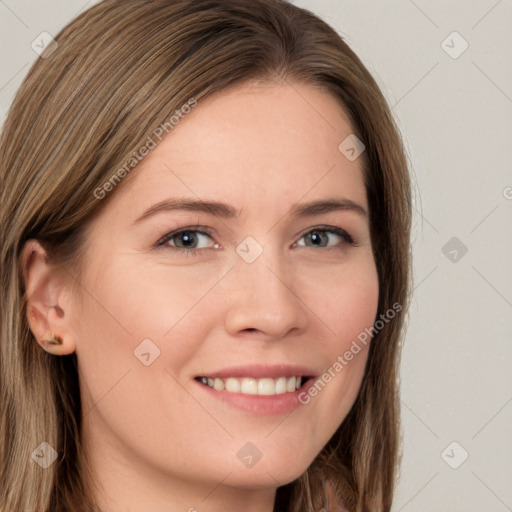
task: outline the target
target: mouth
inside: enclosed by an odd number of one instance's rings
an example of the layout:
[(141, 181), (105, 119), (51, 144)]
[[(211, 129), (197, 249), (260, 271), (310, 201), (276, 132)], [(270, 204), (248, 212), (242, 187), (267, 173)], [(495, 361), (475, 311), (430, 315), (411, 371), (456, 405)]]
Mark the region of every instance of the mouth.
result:
[(276, 378), (268, 377), (261, 378), (247, 377), (229, 377), (225, 378), (202, 376), (196, 377), (195, 380), (205, 386), (221, 392), (238, 394), (267, 396), (284, 395), (290, 393), (294, 393), (306, 384), (306, 382), (313, 377), (297, 375), (295, 376), (280, 376)]
[(220, 401), (222, 410), (226, 407), (232, 407), (259, 416), (271, 416), (287, 414), (302, 406), (299, 396), (313, 385), (316, 379), (316, 372), (305, 366), (285, 364), (275, 364), (271, 365), (253, 364), (254, 365), (234, 366), (228, 367), (214, 371), (203, 371), (193, 379), (195, 383), (203, 393), (213, 401)]

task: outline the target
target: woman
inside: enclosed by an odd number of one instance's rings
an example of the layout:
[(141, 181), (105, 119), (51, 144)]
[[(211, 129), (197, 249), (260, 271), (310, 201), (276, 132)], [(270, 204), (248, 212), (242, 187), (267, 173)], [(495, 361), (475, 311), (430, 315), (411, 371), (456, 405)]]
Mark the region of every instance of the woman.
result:
[(337, 34), (314, 15), (281, 0), (105, 0), (69, 24), (28, 74), (7, 117), (0, 142), (2, 191), (1, 238), (2, 320), (0, 372), (0, 508), (3, 512), (144, 510), (150, 512), (177, 510), (315, 511), (320, 510), (390, 511), (397, 462), (398, 436), (397, 367), (409, 287), (410, 190), (406, 161), (399, 136), (383, 96), (365, 67)]

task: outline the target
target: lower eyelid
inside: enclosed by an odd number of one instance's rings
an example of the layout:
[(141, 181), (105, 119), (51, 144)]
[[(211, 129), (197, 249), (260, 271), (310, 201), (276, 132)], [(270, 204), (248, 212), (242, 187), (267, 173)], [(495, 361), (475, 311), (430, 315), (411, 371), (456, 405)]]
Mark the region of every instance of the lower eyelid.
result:
[[(197, 256), (201, 252), (220, 248), (219, 244), (214, 241), (212, 233), (203, 230), (197, 229), (182, 228), (182, 229), (170, 233), (161, 238), (156, 245), (157, 248), (165, 248), (178, 251), (184, 253), (193, 253)], [(213, 243), (213, 247), (201, 248), (193, 248), (189, 249), (176, 247), (169, 244), (172, 239), (182, 233), (187, 231), (197, 233), (209, 237)], [(350, 234), (341, 228), (325, 227), (316, 227), (310, 229), (301, 235), (297, 240), (301, 240), (306, 236), (312, 232), (317, 231), (325, 233), (330, 233), (340, 237), (344, 243), (352, 245), (357, 245), (355, 241)], [(339, 245), (335, 246), (329, 247), (320, 247), (320, 249), (334, 249), (339, 248)], [(293, 246), (297, 246), (297, 242), (294, 242)]]

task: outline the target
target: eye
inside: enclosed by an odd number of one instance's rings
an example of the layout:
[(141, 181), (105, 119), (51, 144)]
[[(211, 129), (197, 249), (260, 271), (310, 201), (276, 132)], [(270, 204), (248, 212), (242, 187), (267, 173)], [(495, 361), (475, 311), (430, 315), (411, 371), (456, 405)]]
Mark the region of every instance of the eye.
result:
[[(159, 240), (156, 244), (157, 247), (166, 248), (179, 251), (186, 253), (194, 253), (201, 252), (208, 249), (208, 242), (213, 239), (207, 231), (203, 230), (188, 228), (184, 228), (167, 234)], [(211, 248), (217, 248), (216, 244)]]
[(352, 245), (355, 245), (354, 241), (350, 235), (343, 229), (335, 227), (318, 227), (311, 230), (302, 236), (300, 240), (304, 240), (304, 243), (298, 242), (294, 244), (294, 247), (299, 246), (304, 246), (314, 248), (336, 248), (345, 243)]
[[(213, 241), (212, 235), (207, 228), (197, 226), (194, 228), (189, 227), (180, 229), (167, 234), (158, 241), (155, 245), (156, 248), (168, 249), (180, 252), (185, 256), (194, 255), (198, 255), (211, 249), (215, 249), (219, 248), (219, 244), (208, 245)], [(321, 226), (310, 230), (300, 237), (298, 242), (294, 243), (293, 247), (323, 248), (328, 249), (342, 249), (344, 244), (356, 245), (351, 236), (344, 230), (340, 228), (331, 226)]]

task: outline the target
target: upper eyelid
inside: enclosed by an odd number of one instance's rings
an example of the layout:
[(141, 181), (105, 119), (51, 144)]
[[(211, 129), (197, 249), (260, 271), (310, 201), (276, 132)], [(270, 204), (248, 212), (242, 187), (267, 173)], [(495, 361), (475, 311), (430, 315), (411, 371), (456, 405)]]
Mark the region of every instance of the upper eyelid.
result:
[(171, 238), (183, 232), (191, 231), (192, 232), (196, 232), (207, 235), (211, 238), (213, 237), (213, 231), (208, 228), (204, 226), (186, 226), (188, 227), (179, 228), (173, 231), (171, 231), (162, 236), (155, 244), (157, 246), (167, 243)]
[[(206, 235), (213, 239), (214, 230), (205, 226), (197, 225), (193, 226), (188, 226), (177, 229), (166, 234), (158, 240), (155, 246), (160, 246), (165, 244), (172, 238), (180, 234), (180, 233), (189, 231), (201, 233)], [(319, 231), (331, 232), (340, 236), (335, 230), (342, 231), (353, 241), (351, 242), (355, 244), (355, 239), (347, 230), (338, 226), (318, 225), (319, 226), (314, 226), (301, 231), (293, 237), (300, 239), (312, 231), (318, 230)], [(189, 251), (198, 250), (202, 250), (200, 249), (189, 249)], [(177, 248), (179, 250), (186, 250), (188, 249)]]

